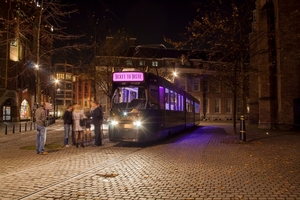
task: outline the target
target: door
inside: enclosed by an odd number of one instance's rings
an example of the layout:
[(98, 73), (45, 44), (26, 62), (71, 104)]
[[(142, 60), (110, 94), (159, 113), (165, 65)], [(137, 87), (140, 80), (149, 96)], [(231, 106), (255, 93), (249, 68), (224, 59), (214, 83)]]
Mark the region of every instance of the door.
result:
[(11, 121), (11, 106), (4, 105), (3, 108), (3, 121)]

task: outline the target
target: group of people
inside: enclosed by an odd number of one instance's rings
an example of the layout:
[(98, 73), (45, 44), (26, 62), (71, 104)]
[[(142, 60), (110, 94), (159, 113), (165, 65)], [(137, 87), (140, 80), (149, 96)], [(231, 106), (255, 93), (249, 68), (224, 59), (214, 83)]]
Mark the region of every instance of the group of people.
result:
[[(101, 106), (97, 101), (92, 101), (92, 109), (90, 115), (91, 120), (86, 116), (80, 105), (76, 104), (68, 106), (67, 110), (63, 113), (64, 135), (64, 140), (63, 142), (65, 147), (69, 147), (71, 129), (74, 133), (73, 142), (78, 148), (80, 142), (80, 147), (84, 147), (84, 136), (88, 137), (91, 141), (91, 124), (95, 125), (94, 126), (95, 143), (93, 144), (96, 146), (102, 146), (102, 137), (101, 128), (103, 121), (103, 112)], [(44, 106), (42, 102), (39, 107), (35, 112), (36, 126), (37, 133), (36, 142), (36, 154), (46, 155), (47, 153), (44, 149), (46, 133), (46, 116)], [(80, 121), (85, 120), (84, 126)]]

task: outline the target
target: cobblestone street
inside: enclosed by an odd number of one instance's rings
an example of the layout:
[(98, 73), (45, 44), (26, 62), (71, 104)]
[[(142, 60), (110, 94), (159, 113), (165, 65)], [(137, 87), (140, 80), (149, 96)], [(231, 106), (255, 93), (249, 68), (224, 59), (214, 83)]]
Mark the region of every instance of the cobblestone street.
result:
[(300, 134), (295, 132), (285, 132), (274, 130), (259, 130), (252, 126), (247, 127), (247, 142), (239, 142), (239, 134), (232, 134), (232, 124), (217, 122), (202, 122), (200, 126), (186, 133), (179, 134), (159, 143), (147, 146), (127, 145), (109, 142), (106, 138), (102, 147), (92, 147), (87, 144), (85, 148), (79, 147), (60, 148), (63, 142), (63, 130), (61, 122), (47, 127), (47, 144), (57, 145), (58, 148), (49, 150), (49, 155), (36, 155), (34, 149), (28, 148), (35, 145), (35, 131), (30, 131), (0, 136), (0, 199), (105, 199), (148, 199), (215, 200), (300, 200), (300, 194)]

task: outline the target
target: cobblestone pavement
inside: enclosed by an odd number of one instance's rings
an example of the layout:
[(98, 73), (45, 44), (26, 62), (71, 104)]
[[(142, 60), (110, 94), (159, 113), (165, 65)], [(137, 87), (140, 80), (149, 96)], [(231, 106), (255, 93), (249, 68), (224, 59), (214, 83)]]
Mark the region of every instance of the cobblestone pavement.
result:
[(299, 153), (300, 133), (274, 130), (259, 130), (254, 127), (246, 124), (247, 142), (239, 142), (239, 134), (232, 134), (232, 125), (228, 123), (214, 122), (202, 122), (200, 126), (187, 133), (176, 135), (162, 142), (148, 146), (128, 145), (113, 143), (105, 139), (103, 147), (93, 147), (86, 143), (86, 148), (60, 148), (63, 142), (63, 133), (62, 124), (58, 123), (47, 127), (47, 145), (57, 145), (57, 148), (50, 149), (48, 155), (37, 155), (34, 150), (35, 138), (35, 131), (30, 131), (4, 135), (0, 134), (0, 199), (102, 199), (106, 200), (121, 199), (153, 199), (208, 200), (300, 200), (300, 157)]

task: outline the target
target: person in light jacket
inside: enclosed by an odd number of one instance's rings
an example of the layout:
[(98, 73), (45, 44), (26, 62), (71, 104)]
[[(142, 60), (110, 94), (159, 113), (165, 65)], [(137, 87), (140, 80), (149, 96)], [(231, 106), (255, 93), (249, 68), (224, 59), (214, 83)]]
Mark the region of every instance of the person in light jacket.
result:
[(84, 143), (83, 145), (84, 140), (83, 133), (84, 129), (83, 128), (80, 124), (80, 120), (82, 120), (86, 117), (80, 105), (76, 104), (72, 113), (73, 125), (73, 129), (75, 133), (75, 139), (76, 147), (78, 147), (78, 138), (81, 142), (81, 146), (84, 147)]

